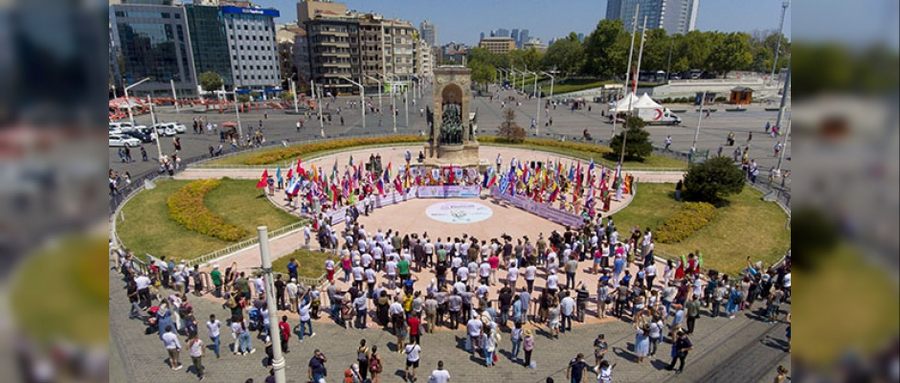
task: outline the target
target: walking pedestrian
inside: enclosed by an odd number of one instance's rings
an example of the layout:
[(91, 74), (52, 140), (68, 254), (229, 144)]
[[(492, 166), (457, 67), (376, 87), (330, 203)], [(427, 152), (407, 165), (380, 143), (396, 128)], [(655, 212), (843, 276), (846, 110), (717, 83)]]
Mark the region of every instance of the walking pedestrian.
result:
[(604, 359), (606, 354), (608, 351), (608, 344), (605, 340), (605, 334), (598, 334), (598, 335), (593, 344), (594, 348), (595, 364), (600, 365)]
[(314, 349), (314, 356), (310, 360), (308, 364), (308, 379), (314, 383), (325, 383), (325, 379), (327, 376), (327, 371), (325, 363), (327, 362), (327, 357), (318, 349)]
[(535, 345), (535, 341), (532, 329), (525, 329), (523, 335), (523, 350), (525, 357), (523, 365), (527, 368), (532, 368), (532, 362), (531, 358)]
[(368, 375), (369, 369), (369, 363), (371, 355), (372, 355), (369, 349), (366, 345), (366, 340), (362, 339), (359, 346), (357, 350), (357, 361), (359, 368), (359, 373), (362, 380), (366, 381)]
[(693, 345), (689, 338), (683, 331), (679, 331), (676, 335), (676, 338), (673, 343), (672, 350), (672, 362), (667, 367), (668, 370), (673, 370), (675, 367), (676, 361), (680, 363), (677, 372), (683, 372), (686, 357), (691, 350)]
[(438, 360), (437, 369), (432, 371), (432, 373), (429, 379), (429, 383), (449, 383), (451, 378), (450, 373), (444, 369), (444, 363), (442, 360)]
[(191, 358), (194, 371), (198, 378), (198, 380), (203, 380), (205, 376), (205, 368), (202, 363), (203, 352), (204, 348), (203, 341), (194, 333), (188, 341), (189, 353)]
[(281, 321), (278, 325), (279, 329), (279, 334), (281, 342), (281, 348), (283, 353), (289, 353), (289, 342), (291, 330), (291, 326), (288, 322), (287, 316), (282, 316)]
[(566, 374), (567, 379), (572, 383), (583, 383), (585, 376), (584, 372), (591, 367), (584, 361), (584, 355), (580, 352), (575, 358), (570, 361), (567, 367)]
[(178, 336), (174, 331), (172, 325), (167, 325), (164, 330), (165, 330), (161, 338), (167, 351), (169, 358), (169, 365), (172, 370), (180, 370), (183, 366), (180, 361), (179, 353), (180, 355), (181, 345)]
[(207, 323), (208, 335), (210, 339), (213, 349), (217, 359), (221, 358), (220, 357), (220, 332), (221, 322), (217, 320), (215, 314), (211, 314)]
[(415, 373), (416, 368), (418, 368), (419, 364), (421, 350), (421, 346), (412, 342), (411, 344), (406, 345), (404, 351), (406, 355), (406, 366), (404, 378), (406, 382), (413, 382), (416, 380)]

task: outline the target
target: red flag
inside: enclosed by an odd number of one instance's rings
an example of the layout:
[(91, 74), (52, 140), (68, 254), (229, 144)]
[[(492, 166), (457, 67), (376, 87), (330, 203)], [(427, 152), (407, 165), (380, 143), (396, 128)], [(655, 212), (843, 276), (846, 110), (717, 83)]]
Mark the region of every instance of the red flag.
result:
[(398, 193), (404, 194), (403, 193), (403, 188), (399, 175), (395, 178), (394, 182), (394, 186)]
[(262, 189), (266, 187), (267, 185), (267, 181), (269, 176), (266, 168), (264, 171), (261, 176), (261, 178), (258, 182), (256, 186), (257, 189)]
[(293, 173), (293, 169), (289, 168), (287, 173), (286, 175), (286, 179), (289, 180), (292, 178)]
[(495, 173), (490, 179), (487, 184), (486, 187), (486, 189), (490, 189), (495, 183), (497, 179), (497, 177)]

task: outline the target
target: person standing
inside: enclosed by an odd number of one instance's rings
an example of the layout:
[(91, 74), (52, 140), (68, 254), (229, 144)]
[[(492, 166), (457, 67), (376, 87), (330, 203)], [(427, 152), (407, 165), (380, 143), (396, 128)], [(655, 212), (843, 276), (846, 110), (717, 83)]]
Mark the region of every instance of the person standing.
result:
[(598, 378), (598, 383), (612, 383), (612, 370), (616, 365), (610, 365), (610, 363), (604, 360), (599, 364), (597, 368)]
[(570, 383), (583, 383), (585, 375), (584, 372), (589, 368), (590, 368), (586, 362), (584, 362), (584, 355), (580, 352), (576, 357), (569, 362), (566, 372), (566, 376)]
[(214, 286), (214, 293), (215, 297), (221, 297), (222, 293), (222, 275), (218, 264), (215, 264), (212, 271), (210, 273), (210, 277)]
[(195, 372), (197, 375), (199, 380), (203, 380), (205, 376), (205, 368), (202, 363), (203, 350), (204, 348), (203, 343), (196, 334), (193, 334), (188, 342), (189, 352)]
[(679, 362), (679, 366), (678, 370), (679, 373), (683, 371), (685, 360), (693, 345), (687, 335), (683, 331), (679, 331), (676, 335), (677, 337), (673, 343), (673, 358), (671, 363), (667, 367), (668, 370), (673, 370), (675, 367), (676, 361)]
[(281, 321), (278, 325), (279, 329), (279, 334), (281, 342), (281, 348), (283, 353), (289, 353), (289, 342), (291, 330), (291, 326), (288, 322), (287, 316), (282, 316)]
[(449, 383), (451, 378), (449, 372), (444, 369), (444, 364), (442, 360), (438, 360), (437, 369), (432, 371), (432, 373), (429, 379), (429, 383)]
[(407, 320), (409, 331), (409, 340), (411, 344), (421, 344), (421, 320), (418, 313), (413, 313)]
[(605, 340), (605, 334), (598, 334), (598, 335), (594, 342), (594, 348), (595, 362), (598, 366), (604, 361), (605, 355), (608, 350), (608, 344)]
[(220, 357), (220, 330), (221, 324), (219, 320), (217, 320), (215, 315), (211, 314), (209, 317), (209, 320), (206, 325), (208, 330), (208, 335), (211, 341), (213, 349), (217, 359), (221, 358)]
[(372, 347), (369, 357), (368, 366), (369, 371), (371, 375), (371, 379), (372, 383), (380, 383), (380, 375), (383, 370), (382, 362), (380, 356), (377, 351), (378, 350), (377, 345)]
[(567, 331), (572, 331), (572, 319), (575, 313), (576, 303), (574, 299), (570, 295), (570, 291), (566, 290), (564, 294), (564, 298), (560, 301), (560, 309), (562, 317), (562, 320), (560, 328), (560, 332), (564, 333)]
[(649, 353), (650, 342), (649, 335), (649, 327), (645, 325), (645, 326), (636, 328), (635, 343), (635, 354), (637, 358), (637, 363), (642, 363)]
[(173, 330), (172, 325), (166, 325), (164, 334), (161, 337), (162, 340), (169, 356), (169, 362), (171, 370), (179, 370), (184, 367), (180, 362), (179, 353), (180, 355), (181, 345), (178, 336)]
[(666, 139), (665, 140), (665, 145), (664, 149), (665, 151), (669, 151), (669, 149), (672, 143), (672, 140), (671, 135), (667, 135)]
[(510, 334), (512, 345), (510, 353), (512, 361), (518, 360), (518, 355), (520, 350), (523, 336), (522, 323), (516, 322)]
[(366, 340), (362, 339), (359, 346), (357, 350), (357, 361), (359, 368), (359, 373), (362, 381), (366, 381), (369, 369), (369, 362), (371, 355), (369, 349), (366, 345)]
[(413, 382), (416, 380), (415, 373), (415, 369), (418, 368), (421, 350), (421, 346), (415, 343), (410, 344), (406, 345), (404, 351), (406, 355), (406, 366), (405, 373), (404, 377), (407, 382)]
[(500, 340), (499, 330), (492, 328), (489, 326), (487, 331), (485, 333), (483, 343), (482, 341), (483, 352), (485, 360), (485, 367), (493, 367), (494, 363), (494, 358), (497, 346), (499, 344)]
[(693, 334), (696, 319), (700, 316), (700, 302), (696, 295), (692, 295), (685, 304), (685, 308), (687, 316), (687, 334)]
[(532, 330), (530, 329), (525, 329), (523, 333), (523, 350), (525, 357), (523, 365), (527, 368), (531, 368), (531, 357), (535, 346), (535, 342)]
[(314, 356), (310, 360), (308, 364), (308, 377), (312, 383), (325, 383), (325, 379), (327, 376), (327, 371), (325, 363), (327, 362), (327, 357), (318, 349), (314, 349)]

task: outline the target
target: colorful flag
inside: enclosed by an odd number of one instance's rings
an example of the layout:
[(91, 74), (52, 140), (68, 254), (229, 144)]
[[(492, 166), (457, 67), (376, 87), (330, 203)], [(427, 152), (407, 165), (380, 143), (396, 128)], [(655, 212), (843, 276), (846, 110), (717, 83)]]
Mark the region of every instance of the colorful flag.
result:
[(256, 186), (257, 189), (262, 189), (266, 187), (267, 186), (267, 182), (269, 175), (266, 168), (264, 171), (261, 176), (261, 178), (258, 182)]

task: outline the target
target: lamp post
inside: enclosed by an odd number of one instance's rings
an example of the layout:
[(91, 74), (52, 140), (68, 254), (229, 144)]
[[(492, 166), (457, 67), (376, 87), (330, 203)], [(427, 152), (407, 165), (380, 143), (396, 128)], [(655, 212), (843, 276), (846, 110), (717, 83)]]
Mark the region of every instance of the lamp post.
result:
[(177, 95), (174, 82), (174, 79), (170, 79), (170, 83), (173, 96), (173, 103), (175, 107), (176, 111), (176, 113), (180, 113), (180, 108), (179, 108)]
[(150, 80), (151, 78), (147, 77), (129, 86), (124, 87), (124, 94), (128, 113), (131, 124), (133, 127), (135, 124), (131, 104), (128, 93), (128, 90), (145, 82)]
[(365, 131), (365, 127), (366, 129), (365, 106), (364, 108), (365, 99), (364, 86), (360, 83), (353, 80), (347, 77), (341, 76), (341, 78), (359, 87), (360, 89), (361, 106), (362, 126)]
[(538, 73), (533, 73), (534, 77), (534, 92), (537, 98), (536, 113), (536, 136), (539, 136), (540, 116), (541, 99), (540, 94), (538, 90), (537, 84), (538, 80)]
[(316, 86), (313, 80), (310, 81), (311, 96), (316, 105), (316, 109), (318, 114), (320, 125), (320, 135), (323, 139), (325, 137), (324, 126), (324, 120), (321, 111), (321, 104), (316, 94)]
[[(363, 75), (367, 78), (378, 83), (378, 96), (379, 110), (382, 110), (383, 106), (382, 103), (382, 99), (381, 95), (383, 91), (383, 83), (380, 79), (379, 81), (378, 79), (368, 75)], [(365, 105), (362, 106), (365, 107)]]
[(544, 72), (542, 71), (541, 73), (550, 77), (551, 78), (550, 95), (549, 97), (552, 99), (554, 90), (554, 86), (555, 76), (552, 74), (548, 72)]
[(299, 114), (298, 100), (298, 96), (296, 90), (296, 85), (293, 79), (289, 79), (291, 87), (291, 91), (293, 96), (293, 102), (294, 106), (295, 114)]
[(393, 81), (388, 80), (389, 77), (383, 74), (382, 75), (385, 82), (389, 82), (391, 99), (391, 106), (392, 122), (393, 132), (395, 133), (397, 132), (396, 123), (396, 109), (394, 91), (394, 86)]
[(774, 76), (776, 71), (781, 45), (783, 33), (784, 22), (786, 11), (790, 4), (790, 0), (784, 0), (782, 4), (782, 10), (781, 14), (779, 31), (775, 49), (774, 53), (774, 57), (772, 69), (770, 77), (770, 81), (774, 81)]
[(705, 104), (705, 101), (707, 93), (705, 90), (702, 97), (699, 111), (698, 122), (691, 148), (691, 159), (693, 159), (693, 156), (696, 151), (696, 146), (699, 136), (700, 129), (703, 116), (703, 108)]
[[(407, 129), (409, 128), (408, 113), (408, 95), (409, 87), (408, 85), (403, 89), (404, 107), (405, 111), (405, 115), (404, 119), (405, 121), (405, 125)], [(396, 134), (396, 129), (395, 132)]]
[(152, 99), (148, 95), (148, 103), (150, 107), (151, 121), (151, 132), (155, 134), (156, 138), (156, 144), (158, 152), (158, 160), (162, 160), (162, 156), (160, 140), (160, 135), (157, 129), (155, 115), (153, 110), (153, 106)]
[(266, 226), (257, 226), (262, 269), (266, 285), (265, 288), (266, 302), (269, 319), (269, 331), (272, 344), (273, 355), (272, 364), (276, 383), (282, 383), (286, 382), (285, 369), (285, 360), (282, 353), (281, 342), (277, 314), (277, 310), (274, 293), (274, 284), (272, 274), (272, 264), (269, 252), (269, 242)]

